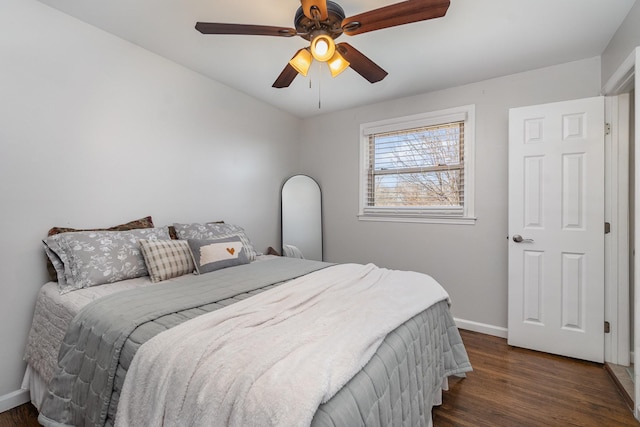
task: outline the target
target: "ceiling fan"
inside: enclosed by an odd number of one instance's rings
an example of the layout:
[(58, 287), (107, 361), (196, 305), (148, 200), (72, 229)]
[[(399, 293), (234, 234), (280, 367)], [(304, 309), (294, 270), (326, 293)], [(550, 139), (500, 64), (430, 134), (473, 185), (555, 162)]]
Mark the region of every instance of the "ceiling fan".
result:
[(334, 77), (349, 67), (373, 84), (387, 77), (387, 72), (359, 51), (347, 43), (337, 43), (333, 40), (345, 34), (350, 36), (391, 27), (445, 16), (451, 0), (408, 0), (346, 18), (343, 8), (331, 0), (301, 0), (301, 5), (296, 12), (294, 22), (295, 28), (255, 25), (220, 23), (197, 22), (195, 27), (200, 33), (207, 34), (255, 35), (287, 37), (299, 36), (309, 41), (311, 46), (299, 50), (289, 62), (274, 83), (273, 88), (287, 88), (299, 73), (306, 76), (314, 58), (318, 61), (327, 63)]

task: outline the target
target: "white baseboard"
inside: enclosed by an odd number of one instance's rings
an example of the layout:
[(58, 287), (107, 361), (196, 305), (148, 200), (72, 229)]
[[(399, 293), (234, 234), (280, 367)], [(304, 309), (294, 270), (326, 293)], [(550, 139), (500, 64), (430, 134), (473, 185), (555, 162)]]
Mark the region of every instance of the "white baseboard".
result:
[(507, 339), (508, 335), (508, 329), (503, 327), (496, 326), (462, 319), (454, 318), (455, 321), (458, 328), (503, 338)]
[(29, 390), (21, 389), (2, 396), (0, 396), (0, 413), (11, 409), (21, 405), (30, 401), (30, 395)]

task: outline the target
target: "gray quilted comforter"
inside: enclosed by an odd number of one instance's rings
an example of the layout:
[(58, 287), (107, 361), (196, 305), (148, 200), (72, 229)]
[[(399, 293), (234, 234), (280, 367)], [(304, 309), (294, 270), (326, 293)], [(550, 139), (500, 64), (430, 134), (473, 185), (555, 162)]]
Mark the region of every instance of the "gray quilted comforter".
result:
[[(241, 268), (226, 269), (203, 276), (194, 281), (192, 277), (185, 278), (183, 286), (176, 286), (175, 282), (122, 292), (91, 303), (76, 316), (65, 337), (59, 356), (59, 366), (49, 388), (49, 392), (42, 406), (39, 421), (46, 426), (76, 425), (81, 426), (112, 426), (125, 374), (139, 346), (157, 334), (198, 315), (218, 309), (290, 279), (324, 267), (329, 264), (283, 258), (272, 261), (250, 264)], [(431, 405), (438, 403), (442, 381), (446, 376), (471, 370), (463, 345), (446, 303), (442, 301), (416, 316), (388, 335), (376, 354), (361, 372), (354, 377), (337, 395), (318, 409), (313, 425), (325, 426), (338, 425), (427, 425), (430, 420)]]
[(367, 365), (357, 374), (330, 400), (320, 406), (311, 423), (312, 427), (356, 427), (360, 426), (375, 427), (381, 426), (394, 427), (427, 426), (431, 424), (431, 410), (433, 406), (441, 404), (441, 387), (448, 376), (455, 375), (461, 376), (472, 370), (465, 348), (446, 301), (441, 301), (411, 319), (389, 333)]

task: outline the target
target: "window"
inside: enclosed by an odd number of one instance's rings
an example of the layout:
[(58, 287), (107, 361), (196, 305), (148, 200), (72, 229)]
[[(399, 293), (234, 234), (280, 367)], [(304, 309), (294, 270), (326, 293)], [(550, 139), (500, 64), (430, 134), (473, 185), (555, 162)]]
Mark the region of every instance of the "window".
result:
[(471, 105), (419, 115), (365, 124), (361, 125), (360, 190), (360, 207), (359, 216), (361, 220), (456, 223), (474, 224), (473, 199), (474, 119), (475, 107)]

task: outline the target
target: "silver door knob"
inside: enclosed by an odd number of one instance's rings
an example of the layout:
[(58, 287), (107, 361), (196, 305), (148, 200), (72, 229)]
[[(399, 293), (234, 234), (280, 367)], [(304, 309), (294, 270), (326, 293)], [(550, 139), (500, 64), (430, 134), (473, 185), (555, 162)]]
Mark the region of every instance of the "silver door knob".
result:
[(532, 239), (526, 239), (524, 238), (520, 235), (517, 234), (513, 236), (513, 241), (517, 243), (532, 243), (535, 241)]

